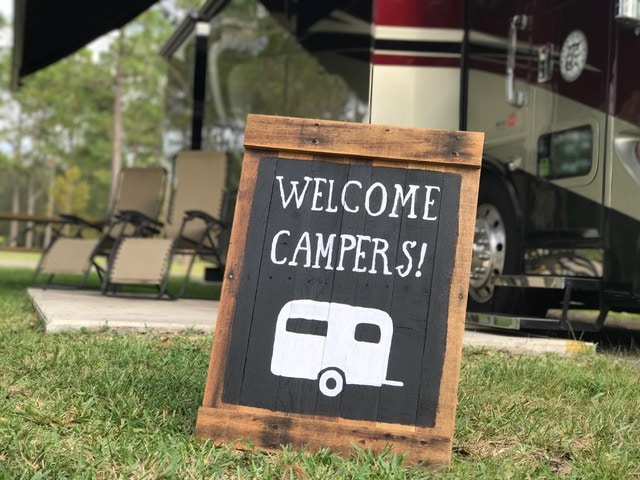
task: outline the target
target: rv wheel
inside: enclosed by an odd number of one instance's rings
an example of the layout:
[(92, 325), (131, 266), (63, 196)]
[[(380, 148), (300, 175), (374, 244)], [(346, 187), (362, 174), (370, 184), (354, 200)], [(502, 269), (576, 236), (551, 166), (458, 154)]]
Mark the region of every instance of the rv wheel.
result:
[(484, 175), (481, 180), (475, 229), (469, 288), (469, 311), (513, 313), (521, 299), (515, 289), (506, 289), (494, 286), (493, 280), (497, 276), (504, 274), (515, 274), (521, 271), (522, 259), (517, 217), (513, 203), (502, 181), (491, 175)]
[(485, 203), (478, 205), (474, 236), (470, 282), (470, 296), (476, 303), (486, 303), (493, 297), (494, 287), (492, 281), (495, 276), (502, 274), (504, 269), (506, 240), (505, 225), (499, 210), (492, 204)]
[(344, 378), (341, 372), (336, 369), (329, 368), (322, 372), (319, 377), (319, 389), (322, 394), (329, 397), (334, 397), (341, 393), (344, 385)]

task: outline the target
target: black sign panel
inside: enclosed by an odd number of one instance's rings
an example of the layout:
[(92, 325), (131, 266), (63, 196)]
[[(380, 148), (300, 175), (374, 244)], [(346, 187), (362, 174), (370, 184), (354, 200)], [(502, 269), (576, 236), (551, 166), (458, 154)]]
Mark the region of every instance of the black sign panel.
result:
[(370, 164), (304, 161), (267, 157), (261, 158), (248, 227), (243, 271), (232, 326), (222, 397), (225, 403), (263, 408), (268, 410), (433, 427), (435, 420), (446, 340), (448, 302), (456, 248), (461, 178), (457, 174), (415, 169), (374, 167)]

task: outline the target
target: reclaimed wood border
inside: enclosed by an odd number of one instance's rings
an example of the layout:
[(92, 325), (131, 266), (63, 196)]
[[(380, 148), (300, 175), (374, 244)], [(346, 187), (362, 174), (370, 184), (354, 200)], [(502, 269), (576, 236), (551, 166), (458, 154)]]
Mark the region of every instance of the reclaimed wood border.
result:
[[(229, 441), (242, 449), (246, 438), (260, 448), (274, 451), (287, 444), (316, 449), (327, 447), (335, 451), (347, 453), (352, 444), (378, 452), (390, 446), (392, 452), (406, 454), (407, 460), (412, 464), (436, 465), (449, 464), (451, 456), (470, 267), (483, 140), (483, 133), (424, 129), (261, 115), (249, 115), (245, 133), (245, 151), (233, 228), (202, 407), (198, 411), (196, 433), (198, 438), (208, 438), (220, 443)], [(455, 173), (461, 176), (460, 207), (458, 219), (458, 235), (449, 301), (445, 356), (434, 428), (287, 413), (224, 403), (222, 399), (223, 382), (240, 277), (244, 269), (243, 257), (257, 173), (261, 158), (266, 156), (292, 158), (303, 161), (319, 159), (342, 163), (357, 161), (369, 162), (374, 166), (429, 170)]]

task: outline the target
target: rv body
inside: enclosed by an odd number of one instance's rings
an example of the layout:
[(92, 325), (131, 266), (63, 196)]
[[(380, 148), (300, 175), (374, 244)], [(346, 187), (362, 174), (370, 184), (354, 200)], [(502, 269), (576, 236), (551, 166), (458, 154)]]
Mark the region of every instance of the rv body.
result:
[(640, 46), (640, 8), (636, 1), (598, 0), (491, 0), (419, 0), (335, 1), (320, 9), (298, 3), (297, 16), (282, 16), (282, 2), (263, 0), (264, 5), (297, 35), (298, 40), (330, 70), (343, 76), (360, 95), (368, 98), (370, 122), (405, 126), (485, 131), (485, 142), (469, 295), (469, 311), (543, 316), (548, 308), (561, 308), (565, 317), (568, 305), (601, 310), (600, 325), (609, 309), (640, 312), (640, 71), (635, 64)]
[[(562, 309), (561, 328), (567, 328), (567, 309), (576, 307), (600, 310), (599, 326), (609, 310), (640, 312), (640, 70), (636, 66), (640, 42), (640, 7), (637, 0), (328, 0), (320, 2), (292, 0), (259, 0), (266, 10), (329, 72), (341, 76), (366, 108), (365, 121), (402, 126), (483, 131), (485, 140), (469, 291), (469, 311), (475, 314), (495, 313), (544, 318), (547, 308)], [(207, 84), (213, 85), (210, 103), (214, 107), (209, 129), (223, 139), (231, 131), (241, 132), (244, 119), (249, 112), (326, 117), (328, 109), (319, 104), (314, 111), (294, 110), (287, 94), (306, 90), (300, 72), (293, 71), (284, 53), (281, 109), (261, 110), (261, 103), (251, 104), (245, 88), (225, 112), (217, 58), (235, 37), (240, 43), (234, 51), (256, 52), (264, 47), (264, 38), (243, 41), (237, 29), (225, 36), (225, 22), (216, 22), (216, 16), (230, 0), (208, 0), (198, 14), (212, 24), (208, 50), (195, 50), (210, 57)], [(362, 109), (358, 106), (337, 120), (361, 120)], [(179, 45), (181, 28), (167, 45)], [(194, 92), (193, 116), (204, 111), (196, 105)], [(205, 144), (204, 148), (221, 148), (220, 143)]]

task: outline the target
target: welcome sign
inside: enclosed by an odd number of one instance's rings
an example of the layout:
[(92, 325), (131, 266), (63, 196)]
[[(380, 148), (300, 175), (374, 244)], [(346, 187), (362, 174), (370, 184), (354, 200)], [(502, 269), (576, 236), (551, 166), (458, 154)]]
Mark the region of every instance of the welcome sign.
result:
[(227, 442), (246, 437), (262, 448), (277, 449), (282, 443), (347, 450), (352, 442), (381, 451), (388, 443), (417, 462), (446, 463), (450, 457), (482, 141), (482, 134), (440, 131), (250, 115), (247, 124), (242, 177), (203, 407), (198, 414), (197, 435)]

